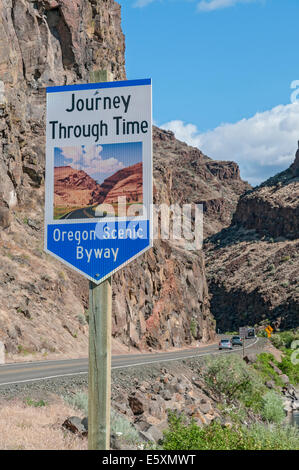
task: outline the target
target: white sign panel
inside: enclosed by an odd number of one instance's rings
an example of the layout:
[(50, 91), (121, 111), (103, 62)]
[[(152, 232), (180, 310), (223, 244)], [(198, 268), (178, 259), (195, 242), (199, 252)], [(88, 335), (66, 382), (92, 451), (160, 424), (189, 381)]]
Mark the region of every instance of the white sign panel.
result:
[(47, 88), (46, 163), (46, 175), (45, 250), (94, 282), (99, 283), (152, 246), (152, 114), (151, 79), (128, 81), (96, 83)]

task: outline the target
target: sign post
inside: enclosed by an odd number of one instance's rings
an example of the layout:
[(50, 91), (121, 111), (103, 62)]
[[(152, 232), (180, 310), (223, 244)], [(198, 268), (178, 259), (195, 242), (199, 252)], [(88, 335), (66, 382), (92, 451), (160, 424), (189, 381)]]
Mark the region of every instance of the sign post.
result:
[(106, 71), (99, 71), (90, 78), (102, 82), (47, 88), (46, 198), (45, 225), (45, 251), (58, 259), (90, 280), (89, 297), (89, 408), (88, 424), (89, 449), (109, 450), (110, 438), (111, 358), (111, 326), (112, 296), (111, 275), (152, 247), (152, 134), (151, 79), (114, 82), (110, 80)]
[(248, 328), (246, 327), (240, 327), (239, 330), (239, 335), (242, 339), (243, 356), (244, 358), (245, 356), (245, 341), (247, 334)]
[[(112, 276), (111, 276), (98, 285), (89, 280), (89, 358), (88, 391), (88, 446), (89, 450), (109, 450), (110, 446), (110, 420), (111, 398), (111, 333), (112, 311)], [(108, 77), (108, 72), (104, 71), (98, 72), (100, 82), (112, 81), (112, 77)], [(95, 80), (95, 71), (91, 77), (91, 81)]]
[(112, 302), (112, 293), (111, 276), (102, 283), (98, 285), (90, 281), (89, 294), (89, 356), (88, 405), (88, 446), (90, 450), (108, 450), (110, 446), (110, 411), (111, 389), (111, 324)]

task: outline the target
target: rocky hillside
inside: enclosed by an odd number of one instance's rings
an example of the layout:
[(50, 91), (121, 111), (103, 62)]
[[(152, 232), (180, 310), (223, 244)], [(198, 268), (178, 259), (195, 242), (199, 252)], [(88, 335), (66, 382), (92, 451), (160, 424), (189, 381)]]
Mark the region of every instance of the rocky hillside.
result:
[(190, 203), (203, 204), (204, 216), (204, 236), (208, 236), (219, 231), (224, 227), (229, 226), (240, 196), (252, 187), (241, 179), (238, 165), (232, 161), (215, 161), (206, 156), (197, 148), (191, 147), (184, 143), (177, 140), (172, 132), (154, 128), (154, 175), (155, 179), (154, 194), (156, 202), (163, 200), (169, 204), (177, 203), (181, 204)]
[(212, 295), (211, 310), (217, 321), (217, 326), (223, 330), (237, 329), (240, 324), (266, 324), (270, 323), (279, 328), (291, 328), (299, 326), (299, 224), (299, 180), (298, 176), (299, 154), (298, 149), (295, 161), (290, 168), (272, 178), (240, 198), (231, 226), (210, 238), (206, 244), (206, 253), (209, 288)]
[(236, 212), (233, 218), (233, 224), (241, 225), (249, 229), (254, 229), (261, 235), (270, 235), (273, 237), (284, 237), (288, 239), (294, 239), (298, 238), (299, 230), (299, 206), (298, 202), (299, 196), (299, 149), (298, 149), (294, 163), (285, 171), (271, 178), (257, 188), (253, 191), (249, 191), (246, 195), (240, 199)]
[(84, 171), (82, 170), (76, 170), (69, 166), (54, 167), (54, 201), (55, 207), (60, 206), (68, 207), (77, 206), (85, 206), (94, 204), (99, 201), (100, 193), (100, 185)]
[(128, 203), (134, 202), (138, 203), (143, 201), (143, 189), (142, 166), (142, 162), (138, 163), (120, 170), (108, 178), (104, 180), (101, 185), (100, 198), (99, 203), (109, 203), (107, 204), (118, 202), (118, 197), (125, 196)]
[[(125, 79), (124, 56), (124, 38), (120, 23), (120, 6), (112, 0), (38, 0), (34, 2), (23, 0), (3, 0), (0, 6), (0, 89), (5, 91), (0, 96), (0, 337), (10, 354), (44, 353), (86, 354), (88, 333), (87, 316), (88, 282), (43, 252), (44, 146), (45, 86), (53, 84), (59, 85), (96, 79), (98, 70), (106, 69), (113, 74), (114, 80)], [(214, 321), (209, 308), (209, 299), (203, 254), (186, 250), (168, 241), (158, 241), (152, 250), (114, 276), (113, 313), (113, 333), (116, 345), (130, 344), (140, 348), (147, 347), (162, 348), (184, 346), (193, 342), (214, 340)], [(249, 186), (240, 180), (238, 166), (232, 162), (214, 162), (199, 151), (176, 140), (173, 134), (155, 128), (154, 133), (154, 190), (156, 203), (203, 203), (205, 212), (205, 233), (209, 235), (229, 225), (239, 197)]]

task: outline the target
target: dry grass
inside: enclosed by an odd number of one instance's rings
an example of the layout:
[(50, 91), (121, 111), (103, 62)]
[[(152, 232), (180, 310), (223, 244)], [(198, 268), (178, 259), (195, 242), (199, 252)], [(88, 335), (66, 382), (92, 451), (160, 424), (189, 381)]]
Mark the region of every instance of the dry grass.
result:
[(30, 406), (18, 400), (12, 402), (4, 401), (0, 402), (0, 450), (82, 450), (87, 449), (87, 438), (81, 438), (62, 428), (62, 424), (67, 417), (74, 415), (78, 415), (78, 411), (76, 411), (59, 399), (56, 399), (56, 401), (45, 406), (41, 407)]

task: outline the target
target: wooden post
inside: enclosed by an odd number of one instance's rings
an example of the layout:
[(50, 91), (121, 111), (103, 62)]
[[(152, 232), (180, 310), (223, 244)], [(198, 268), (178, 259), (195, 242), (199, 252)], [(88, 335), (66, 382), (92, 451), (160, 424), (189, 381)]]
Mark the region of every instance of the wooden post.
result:
[[(90, 281), (89, 290), (89, 371), (88, 388), (89, 392), (88, 397), (88, 446), (89, 450), (109, 450), (110, 446), (110, 418), (111, 396), (111, 331), (112, 309), (112, 278), (110, 277), (98, 285)], [(90, 82), (101, 82), (113, 80), (111, 73), (105, 70), (91, 72), (90, 77)]]
[(89, 380), (88, 385), (89, 391), (88, 414), (88, 446), (90, 450), (109, 450), (110, 446), (110, 412), (111, 390), (111, 323), (112, 301), (112, 293), (111, 276), (100, 285), (90, 282), (89, 299)]

